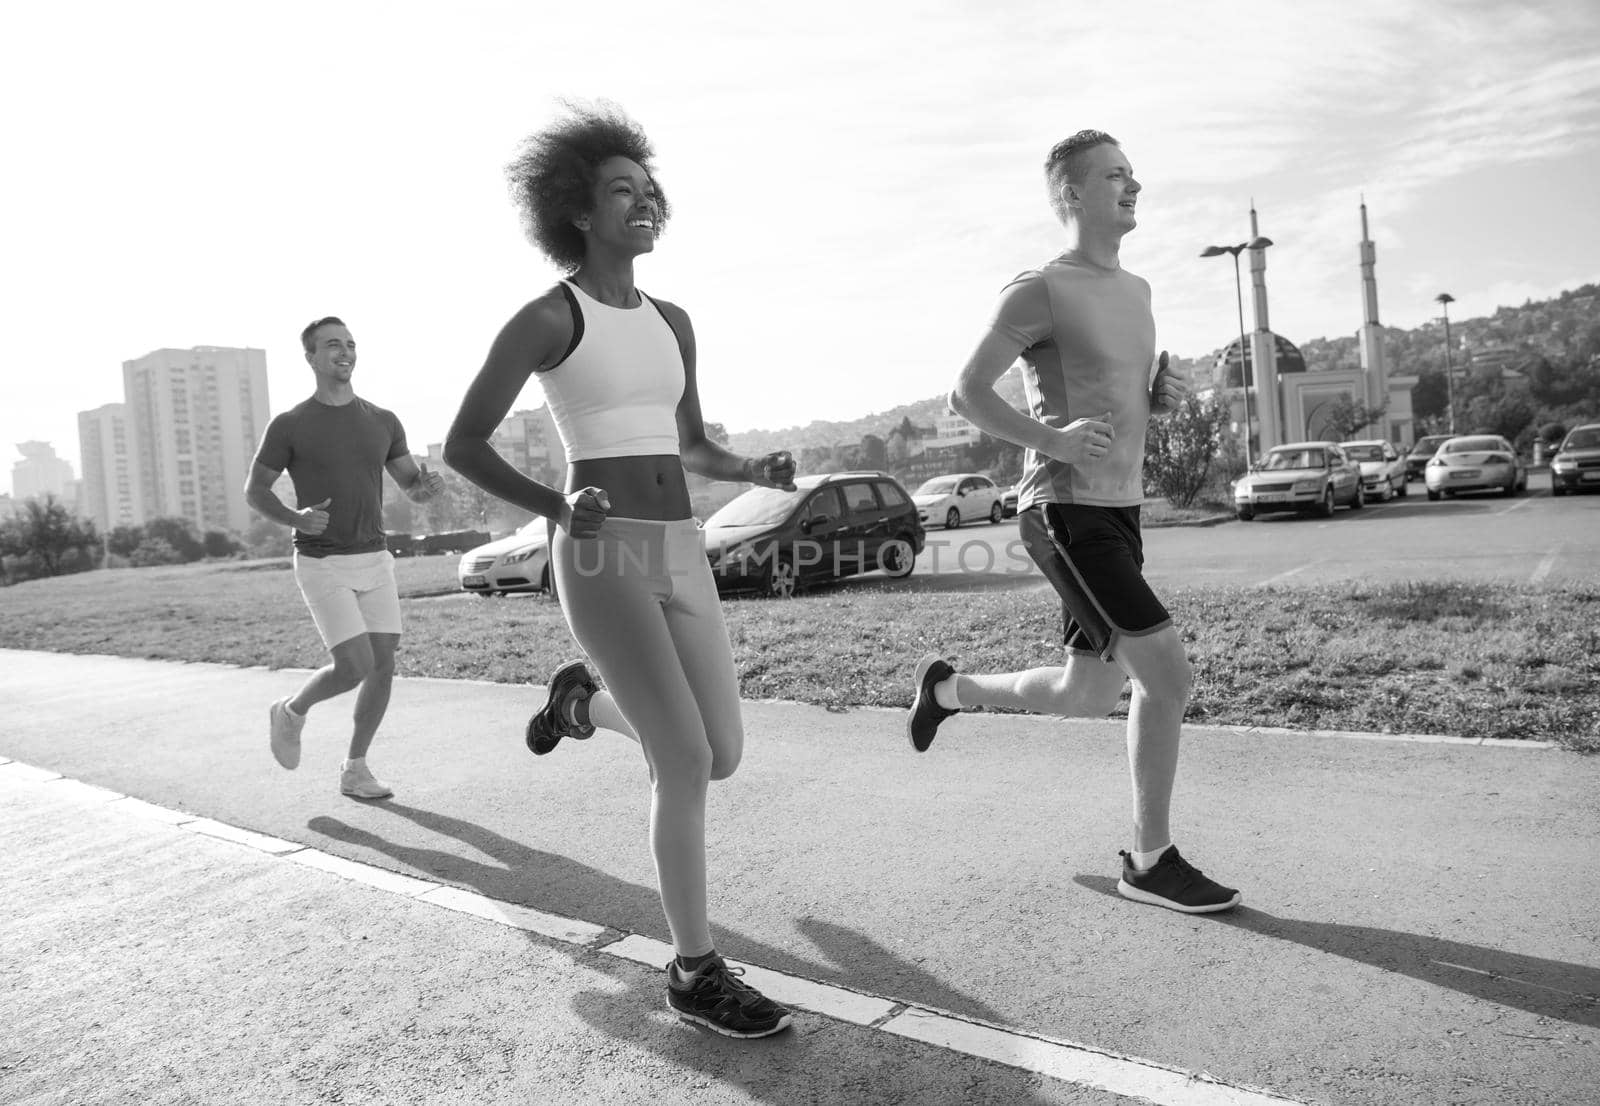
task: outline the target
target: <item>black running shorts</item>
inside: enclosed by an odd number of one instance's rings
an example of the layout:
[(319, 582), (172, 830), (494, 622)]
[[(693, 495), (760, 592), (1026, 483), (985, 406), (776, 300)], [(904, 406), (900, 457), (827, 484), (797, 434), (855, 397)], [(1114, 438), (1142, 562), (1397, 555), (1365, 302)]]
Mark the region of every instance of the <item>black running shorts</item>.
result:
[(1113, 660), (1117, 639), (1152, 634), (1171, 624), (1170, 615), (1144, 579), (1139, 507), (1106, 507), (1071, 504), (1047, 504), (1026, 509), (1019, 519), (1019, 534), (1028, 552), (1061, 597), (1064, 623), (1063, 640), (1068, 652), (1096, 655), (1106, 661)]

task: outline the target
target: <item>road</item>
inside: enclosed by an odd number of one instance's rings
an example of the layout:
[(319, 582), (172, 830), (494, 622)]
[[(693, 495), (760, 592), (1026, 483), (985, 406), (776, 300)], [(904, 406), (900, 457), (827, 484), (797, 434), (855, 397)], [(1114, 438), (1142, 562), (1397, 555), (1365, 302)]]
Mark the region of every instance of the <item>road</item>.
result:
[(381, 804), (342, 799), (335, 786), (348, 706), (312, 712), (301, 769), (284, 773), (267, 754), (264, 705), (298, 685), (303, 673), (0, 651), (0, 762), (1, 835), (7, 843), (0, 1011), (0, 1103), (61, 1106), (84, 1103), (485, 1104), (928, 1106), (1265, 1106), (1276, 1096), (1319, 1106), (1430, 1103), (1512, 1106), (1591, 1102), (1600, 1073), (1600, 870), (1593, 862), (1600, 808), (1600, 759), (1553, 750), (1188, 728), (1174, 816), (1184, 854), (1245, 892), (1234, 913), (1196, 918), (1123, 901), (1114, 889), (1128, 810), (1122, 725), (982, 713), (949, 720), (928, 754), (910, 751), (899, 712), (746, 702), (749, 750), (737, 777), (712, 789), (708, 812), (713, 927), (727, 955), (782, 975), (779, 996), (804, 1006), (792, 1033), (752, 1045), (713, 1039), (676, 1022), (660, 1001), (665, 932), (646, 840), (647, 778), (636, 745), (610, 734), (530, 757), (520, 731), (537, 689), (429, 679), (400, 679), (373, 757), (398, 794)]
[[(1553, 585), (1590, 583), (1600, 577), (1600, 495), (1551, 497), (1547, 473), (1534, 473), (1528, 494), (1508, 500), (1491, 494), (1428, 502), (1420, 483), (1412, 483), (1409, 497), (1355, 511), (1340, 509), (1332, 519), (1272, 516), (1245, 523), (1231, 520), (1218, 525), (1151, 528), (1145, 532), (1147, 578), (1164, 586), (1219, 584), (1273, 586), (1312, 585), (1343, 581), (1449, 580)], [(967, 526), (955, 531), (931, 530), (914, 575), (952, 578), (972, 576), (975, 584), (999, 577), (1038, 577), (1018, 538), (1015, 519), (997, 525)]]

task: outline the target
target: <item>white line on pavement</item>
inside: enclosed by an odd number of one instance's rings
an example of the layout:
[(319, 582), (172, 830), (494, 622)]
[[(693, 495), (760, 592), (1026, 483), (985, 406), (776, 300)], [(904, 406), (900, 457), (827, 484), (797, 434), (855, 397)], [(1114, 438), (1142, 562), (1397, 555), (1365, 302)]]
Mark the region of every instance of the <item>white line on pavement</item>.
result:
[(1530, 584), (1536, 585), (1542, 583), (1552, 570), (1563, 547), (1562, 542), (1557, 542), (1550, 549), (1535, 569), (1530, 578)]
[[(825, 1017), (1038, 1074), (1067, 1083), (1104, 1090), (1164, 1106), (1300, 1106), (1296, 1101), (1267, 1091), (1223, 1083), (1204, 1073), (1193, 1073), (1074, 1042), (1038, 1036), (965, 1018), (948, 1012), (876, 996), (737, 961), (729, 961), (747, 970), (747, 979), (776, 1000)], [(674, 955), (671, 946), (639, 934), (624, 934), (609, 942), (605, 939), (619, 931), (591, 923), (561, 917), (333, 855), (292, 842), (153, 804), (17, 761), (0, 759), (0, 780), (42, 784), (70, 802), (93, 803), (234, 844), (361, 883), (374, 888), (658, 969)]]
[(1255, 586), (1259, 588), (1268, 586), (1296, 575), (1314, 566), (1318, 562), (1308, 562), (1258, 582)]

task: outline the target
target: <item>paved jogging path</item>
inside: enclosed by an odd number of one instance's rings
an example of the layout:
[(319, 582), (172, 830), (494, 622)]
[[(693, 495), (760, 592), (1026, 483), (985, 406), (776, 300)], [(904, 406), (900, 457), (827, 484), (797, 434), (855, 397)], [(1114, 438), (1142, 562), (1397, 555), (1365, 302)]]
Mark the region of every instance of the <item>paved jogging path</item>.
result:
[(1199, 919), (1125, 902), (1115, 895), (1116, 849), (1124, 846), (1127, 785), (1120, 726), (989, 715), (953, 719), (924, 757), (905, 746), (899, 713), (748, 703), (746, 764), (711, 796), (713, 923), (722, 951), (773, 976), (807, 1005), (791, 1034), (752, 1045), (712, 1039), (666, 1014), (654, 961), (665, 935), (644, 836), (645, 782), (636, 748), (606, 734), (535, 759), (519, 743), (534, 688), (401, 679), (372, 763), (400, 792), (394, 802), (359, 804), (335, 792), (349, 703), (337, 700), (312, 713), (301, 770), (281, 771), (265, 749), (265, 704), (299, 684), (299, 673), (0, 651), (0, 758), (0, 830), (7, 844), (0, 896), (20, 912), (0, 924), (0, 1102), (61, 1102), (1124, 1102), (1580, 1102), (1600, 1076), (1599, 759), (1532, 749), (1189, 729), (1175, 818), (1186, 854), (1245, 893), (1245, 910)]

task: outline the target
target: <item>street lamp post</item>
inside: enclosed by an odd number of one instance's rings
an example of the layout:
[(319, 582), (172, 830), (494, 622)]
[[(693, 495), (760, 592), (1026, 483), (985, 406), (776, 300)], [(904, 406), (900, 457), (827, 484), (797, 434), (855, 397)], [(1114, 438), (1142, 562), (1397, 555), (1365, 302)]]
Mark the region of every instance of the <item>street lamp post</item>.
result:
[(1453, 436), (1456, 430), (1454, 400), (1453, 395), (1453, 372), (1451, 350), (1450, 328), (1448, 314), (1448, 305), (1456, 300), (1449, 292), (1444, 292), (1434, 298), (1442, 306), (1445, 331), (1445, 344), (1449, 431)]
[(1263, 236), (1258, 236), (1250, 241), (1230, 246), (1208, 246), (1200, 256), (1206, 258), (1231, 254), (1234, 262), (1236, 285), (1236, 296), (1240, 342), (1241, 382), (1244, 391), (1245, 421), (1244, 448), (1248, 470), (1252, 466), (1250, 386), (1253, 374), (1247, 371), (1246, 359), (1248, 350), (1242, 306), (1242, 284), (1239, 265), (1239, 254), (1248, 249), (1264, 248), (1272, 245), (1272, 240)]

